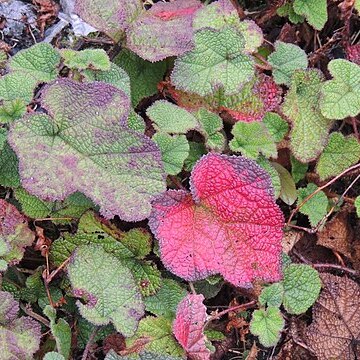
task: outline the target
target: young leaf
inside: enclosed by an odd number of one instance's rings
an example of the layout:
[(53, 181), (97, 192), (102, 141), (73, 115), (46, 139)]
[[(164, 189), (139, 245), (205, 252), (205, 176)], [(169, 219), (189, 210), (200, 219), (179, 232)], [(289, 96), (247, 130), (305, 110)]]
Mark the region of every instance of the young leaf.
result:
[(251, 333), (259, 337), (259, 340), (262, 345), (266, 347), (271, 347), (276, 345), (280, 338), (280, 333), (283, 328), (285, 323), (283, 318), (279, 309), (275, 307), (268, 307), (266, 310), (264, 309), (255, 310), (253, 313), (252, 318), (250, 325), (250, 329)]
[(309, 265), (299, 264), (291, 264), (284, 269), (284, 278), (282, 282), (283, 283), (284, 293), (283, 303), (287, 312), (298, 315), (307, 311), (316, 301), (319, 295), (321, 287), (321, 281), (318, 272)]
[(53, 335), (55, 339), (58, 352), (66, 359), (68, 359), (70, 355), (71, 349), (71, 329), (69, 325), (65, 320), (61, 318), (56, 322), (56, 310), (48, 304), (43, 311), (46, 316), (50, 319), (50, 328)]
[(325, 82), (322, 88), (321, 111), (324, 116), (330, 119), (342, 119), (351, 116), (356, 116), (360, 111), (360, 66), (354, 63), (341, 59), (331, 60), (328, 65), (328, 69), (333, 77), (333, 79)]
[(360, 159), (360, 145), (357, 139), (353, 136), (345, 137), (339, 132), (333, 132), (330, 136), (329, 141), (318, 161), (316, 170), (320, 177), (320, 180), (324, 180), (330, 177), (338, 175), (349, 167), (357, 163)]
[(198, 131), (204, 136), (206, 145), (208, 148), (216, 151), (220, 151), (224, 150), (226, 140), (223, 134), (219, 132), (223, 129), (223, 122), (220, 116), (216, 114), (211, 112), (204, 108), (200, 108), (195, 114), (196, 117), (199, 123), (199, 127)]
[(277, 84), (284, 84), (289, 86), (291, 83), (291, 78), (295, 70), (302, 69), (306, 69), (308, 65), (307, 55), (306, 55), (305, 51), (296, 45), (279, 41), (275, 42), (275, 51), (268, 56), (268, 61), (272, 66), (274, 79)]
[(0, 313), (5, 314), (5, 318), (1, 314), (0, 324), (0, 345), (1, 359), (6, 360), (20, 359), (29, 360), (33, 358), (33, 354), (39, 349), (41, 334), (41, 327), (39, 323), (30, 317), (17, 317), (17, 313), (19, 312), (19, 306), (18, 302), (14, 300), (13, 296), (9, 292), (0, 291), (0, 302), (1, 306)]
[(145, 337), (149, 340), (145, 346), (145, 350), (156, 354), (177, 356), (183, 359), (185, 354), (184, 351), (177, 342), (172, 333), (172, 320), (168, 319), (164, 317), (157, 317), (147, 316), (140, 321), (138, 329), (134, 337), (130, 338), (127, 342), (127, 345), (130, 346), (139, 338)]
[(15, 72), (15, 71), (28, 74), (39, 82), (48, 82), (56, 79), (58, 72), (57, 68), (60, 62), (60, 56), (57, 50), (54, 49), (49, 43), (41, 42), (27, 49), (20, 51), (9, 60), (9, 67), (10, 71)]
[(315, 69), (309, 70), (298, 70), (294, 73), (290, 89), (286, 95), (282, 108), (283, 112), (292, 122), (292, 129), (290, 134), (292, 151), (294, 156), (299, 160), (305, 163), (315, 159), (323, 149), (327, 142), (328, 134), (332, 121), (326, 118), (321, 114), (319, 106), (320, 92), (322, 81), (322, 75)]
[(288, 170), (278, 163), (272, 161), (271, 165), (275, 168), (279, 175), (280, 181), (281, 190), (280, 193), (280, 197), (286, 204), (291, 205), (296, 201), (297, 197), (297, 193), (295, 183), (292, 177), (288, 171)]
[(286, 17), (287, 16), (292, 23), (295, 24), (301, 23), (304, 21), (304, 17), (300, 15), (299, 15), (295, 12), (293, 7), (293, 3), (285, 3), (285, 4), (279, 7), (276, 12), (278, 13), (276, 14), (282, 17)]
[(194, 168), (190, 179), (192, 194), (182, 191), (168, 191), (154, 200), (149, 225), (159, 241), (162, 261), (167, 268), (175, 274), (187, 280), (192, 281), (203, 279), (212, 274), (220, 273), (228, 281), (237, 286), (250, 287), (253, 279), (260, 278), (269, 281), (280, 280), (280, 260), (283, 217), (282, 213), (275, 203), (269, 175), (254, 162), (245, 158), (228, 156), (211, 153), (201, 159)]
[(176, 313), (176, 317), (173, 323), (173, 329), (174, 335), (178, 341), (185, 350), (190, 358), (202, 360), (210, 360), (210, 351), (206, 348), (205, 337), (203, 330), (206, 319), (206, 308), (203, 303), (204, 299), (204, 295), (195, 295), (189, 294), (178, 305)]
[(177, 58), (174, 67), (171, 77), (172, 82), (178, 89), (198, 94), (202, 96), (210, 94), (215, 90), (220, 87), (224, 89), (225, 95), (233, 94), (239, 91), (244, 83), (250, 80), (254, 74), (254, 66), (253, 61), (244, 51), (245, 40), (242, 34), (238, 31), (230, 27), (226, 27), (218, 31), (208, 28), (197, 31), (194, 36), (195, 49)]
[[(179, 360), (183, 359), (181, 356), (181, 358), (168, 355), (163, 355), (150, 352), (145, 351), (139, 354), (139, 360)], [(107, 354), (105, 358), (105, 360), (132, 360), (135, 359), (131, 356), (121, 356), (117, 354), (114, 350), (110, 350)]]
[(68, 274), (73, 290), (73, 294), (78, 297), (82, 297), (86, 299), (86, 305), (77, 300), (77, 305), (81, 315), (89, 321), (97, 325), (104, 325), (112, 322), (117, 330), (125, 336), (132, 336), (137, 328), (139, 320), (144, 314), (144, 306), (140, 294), (129, 270), (114, 256), (104, 251), (102, 247), (98, 245), (82, 245), (76, 249), (72, 256), (68, 269)]
[(70, 49), (63, 49), (59, 52), (64, 60), (64, 65), (71, 69), (84, 70), (90, 68), (93, 70), (100, 70), (105, 71), (110, 70), (111, 63), (109, 57), (103, 49), (88, 49), (77, 51)]
[(172, 136), (166, 133), (159, 132), (154, 135), (153, 139), (158, 145), (160, 149), (162, 155), (162, 159), (164, 163), (164, 168), (166, 173), (171, 175), (175, 175), (179, 173), (182, 169), (185, 160), (189, 155), (189, 144), (187, 140), (185, 135), (174, 135)]
[(100, 206), (101, 213), (108, 218), (118, 215), (124, 220), (134, 221), (146, 218), (150, 211), (150, 198), (164, 189), (164, 176), (162, 168), (160, 151), (152, 140), (141, 134), (128, 129), (124, 124), (129, 111), (129, 101), (123, 92), (106, 83), (78, 83), (64, 78), (55, 82), (48, 86), (43, 93), (42, 106), (48, 110), (52, 116), (41, 114), (34, 114), (14, 123), (9, 135), (9, 141), (19, 157), (22, 186), (32, 194), (46, 200), (61, 200), (72, 193), (78, 191), (82, 192)]
[(46, 353), (43, 359), (44, 360), (66, 360), (66, 358), (64, 356), (57, 352), (52, 352), (54, 351)]
[(78, 245), (94, 244), (101, 245), (106, 252), (113, 255), (120, 260), (122, 264), (131, 270), (138, 286), (144, 296), (152, 295), (160, 288), (161, 284), (160, 273), (152, 263), (144, 260), (144, 257), (149, 254), (151, 247), (151, 241), (150, 234), (141, 229), (132, 229), (125, 233), (121, 232), (102, 219), (97, 216), (93, 212), (89, 211), (81, 217), (78, 227), (78, 232), (74, 235), (65, 234), (64, 237), (53, 242), (51, 249), (51, 256), (56, 265), (59, 265), (68, 258)]
[(127, 31), (127, 47), (144, 59), (152, 62), (159, 61), (171, 56), (178, 56), (193, 49), (193, 35), (192, 22), (196, 13), (202, 6), (201, 2), (197, 0), (176, 0), (178, 1), (168, 3), (160, 2), (156, 3), (147, 11), (142, 13), (130, 27)]
[(229, 25), (238, 30), (243, 34), (245, 42), (244, 50), (250, 53), (255, 52), (262, 43), (263, 41), (263, 35), (261, 30), (254, 21), (248, 20), (240, 21), (238, 14), (236, 9), (230, 0), (219, 0), (204, 7), (198, 11), (194, 20), (193, 27), (196, 31), (203, 28), (211, 28), (219, 30)]
[[(303, 214), (307, 215), (309, 219), (311, 226), (316, 226), (322, 218), (326, 215), (327, 211), (328, 204), (328, 200), (324, 192), (320, 191), (309, 200), (301, 207), (299, 211)], [(304, 200), (306, 198), (311, 194), (318, 188), (314, 183), (309, 183), (306, 188), (298, 188), (298, 198), (297, 205), (301, 204)]]
[(1, 267), (3, 271), (5, 263), (16, 264), (22, 259), (26, 246), (30, 246), (35, 238), (34, 233), (29, 228), (27, 224), (27, 219), (17, 210), (15, 206), (0, 198), (0, 257), (2, 265)]
[(163, 316), (169, 318), (174, 318), (175, 316), (177, 306), (182, 299), (187, 295), (187, 291), (179, 285), (176, 281), (169, 279), (163, 279), (162, 285), (158, 292), (155, 295), (149, 296), (144, 299), (146, 310), (158, 316)]
[(99, 30), (103, 32), (116, 41), (119, 41), (123, 35), (125, 30), (143, 10), (143, 6), (141, 0), (127, 0), (121, 3), (113, 0), (75, 0), (75, 12), (85, 21)]
[(166, 68), (166, 62), (159, 62), (153, 63), (144, 60), (132, 52), (124, 48), (114, 60), (115, 64), (126, 71), (130, 78), (132, 104), (135, 108), (143, 98), (151, 96), (157, 92), (157, 85), (163, 78)]
[(151, 120), (154, 124), (155, 129), (159, 131), (175, 134), (184, 134), (190, 130), (195, 129), (199, 126), (196, 117), (186, 110), (167, 101), (163, 100), (158, 100), (146, 110), (146, 114)]
[(261, 152), (265, 157), (270, 157), (277, 158), (277, 149), (274, 140), (267, 129), (264, 123), (260, 122), (245, 123), (243, 122), (237, 122), (234, 126), (232, 130), (232, 134), (234, 135), (234, 139), (230, 141), (229, 145), (231, 150), (237, 152), (241, 152), (245, 156), (254, 159), (256, 159)]
[(262, 291), (259, 297), (259, 302), (262, 306), (275, 307), (280, 307), (283, 301), (284, 290), (282, 282), (278, 282), (265, 287)]
[[(20, 118), (25, 114), (26, 110), (26, 103), (23, 99), (19, 98), (18, 98), (8, 101), (4, 101), (3, 103), (0, 107), (0, 123), (7, 123), (11, 122)], [(32, 94), (32, 90), (29, 90), (29, 95), (31, 91), (31, 93), (30, 97)], [(22, 83), (22, 87), (24, 86)], [(17, 96), (19, 95), (14, 95)]]
[(130, 99), (131, 95), (130, 84), (130, 79), (128, 74), (122, 68), (118, 66), (113, 63), (111, 63), (109, 70), (97, 70), (87, 69), (82, 72), (86, 79), (90, 81), (101, 81), (112, 85), (123, 91)]
[(305, 178), (306, 173), (308, 169), (308, 165), (307, 163), (303, 163), (297, 160), (295, 157), (291, 156), (290, 158), (291, 164), (291, 174), (293, 178), (295, 183), (297, 183), (301, 180)]
[(190, 147), (189, 154), (188, 158), (185, 160), (184, 165), (184, 169), (190, 173), (196, 163), (201, 157), (207, 153), (205, 146), (201, 143), (194, 142), (190, 141), (189, 144)]
[(273, 138), (275, 142), (279, 142), (283, 140), (289, 129), (289, 126), (287, 122), (281, 118), (282, 117), (277, 114), (272, 112), (267, 112), (263, 118), (263, 122), (271, 135)]
[(313, 26), (317, 30), (322, 30), (324, 26), (328, 19), (327, 8), (327, 0), (314, 0), (310, 1), (304, 0), (294, 0), (293, 8), (296, 13), (297, 14), (305, 17), (309, 24)]

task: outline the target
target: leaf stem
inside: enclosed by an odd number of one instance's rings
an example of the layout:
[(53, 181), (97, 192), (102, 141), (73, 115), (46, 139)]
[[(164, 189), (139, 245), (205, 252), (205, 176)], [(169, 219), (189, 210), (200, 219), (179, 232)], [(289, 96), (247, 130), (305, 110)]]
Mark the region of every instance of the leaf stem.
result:
[(319, 187), (311, 194), (304, 199), (291, 213), (288, 220), (286, 225), (291, 227), (291, 221), (300, 208), (313, 197), (319, 192), (321, 191), (332, 184), (340, 178), (350, 172), (359, 168), (360, 168), (360, 163), (354, 165), (343, 171), (343, 172), (336, 176), (325, 184)]

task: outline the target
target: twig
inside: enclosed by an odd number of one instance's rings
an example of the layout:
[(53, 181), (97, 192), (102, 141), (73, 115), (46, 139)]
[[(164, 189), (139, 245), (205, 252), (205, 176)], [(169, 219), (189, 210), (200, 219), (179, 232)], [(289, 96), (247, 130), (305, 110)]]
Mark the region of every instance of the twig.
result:
[(343, 171), (343, 172), (332, 179), (325, 184), (319, 187), (311, 194), (304, 199), (291, 213), (289, 218), (287, 222), (287, 226), (290, 226), (291, 221), (294, 216), (300, 208), (314, 196), (319, 192), (332, 184), (340, 178), (350, 172), (356, 169), (360, 168), (360, 163), (359, 163), (355, 165)]
[(264, 57), (257, 53), (255, 53), (252, 55), (263, 63), (261, 64), (256, 63), (256, 67), (257, 66), (265, 70), (272, 70), (272, 67)]
[(328, 264), (322, 263), (314, 264), (303, 256), (296, 250), (292, 249), (293, 254), (296, 256), (305, 263), (317, 269), (322, 269), (320, 268), (327, 269), (331, 269), (340, 270), (348, 273), (355, 276), (359, 277), (360, 275), (358, 271), (339, 265), (333, 264)]
[(225, 315), (230, 312), (242, 309), (243, 310), (253, 307), (257, 303), (254, 299), (253, 301), (243, 304), (231, 307), (213, 315), (208, 319), (204, 326), (204, 328), (212, 321), (218, 319), (224, 315)]
[(197, 294), (194, 286), (193, 282), (189, 281), (188, 283), (191, 291), (193, 295), (196, 295)]
[(91, 346), (96, 334), (98, 330), (98, 328), (95, 328), (91, 334), (84, 350), (83, 354), (81, 358), (81, 360), (86, 360), (88, 356), (90, 349)]
[(50, 328), (50, 322), (46, 319), (40, 315), (36, 313), (30, 308), (29, 308), (24, 305), (20, 303), (20, 307), (23, 312), (24, 310), (24, 313), (40, 322), (46, 326), (46, 327)]
[(70, 257), (66, 259), (57, 269), (53, 271), (47, 276), (45, 278), (46, 283), (49, 284), (58, 273), (60, 271), (69, 263), (70, 259)]

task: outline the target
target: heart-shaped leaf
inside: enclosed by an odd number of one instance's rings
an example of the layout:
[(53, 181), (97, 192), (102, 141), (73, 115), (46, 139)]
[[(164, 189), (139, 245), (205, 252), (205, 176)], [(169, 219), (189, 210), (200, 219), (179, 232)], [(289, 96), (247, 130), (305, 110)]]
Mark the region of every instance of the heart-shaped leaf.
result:
[(164, 177), (159, 149), (151, 139), (126, 127), (125, 123), (129, 112), (130, 102), (128, 97), (120, 90), (108, 84), (100, 82), (86, 83), (78, 83), (64, 78), (51, 84), (43, 92), (42, 104), (49, 114), (32, 114), (15, 123), (9, 134), (9, 141), (19, 157), (20, 174), (23, 186), (28, 192), (45, 200), (61, 200), (77, 190), (85, 194), (101, 207), (101, 213), (108, 218), (118, 215), (125, 220), (134, 221), (146, 218), (150, 212), (150, 198), (164, 189)]
[(240, 157), (232, 157), (211, 153), (204, 157), (195, 165), (190, 180), (192, 192), (170, 190), (153, 200), (153, 210), (150, 217), (150, 227), (159, 240), (162, 261), (168, 269), (177, 275), (189, 281), (198, 280), (219, 272), (228, 281), (235, 285), (248, 287), (256, 277), (269, 281), (276, 281), (280, 279), (280, 262), (283, 216), (275, 202), (270, 178), (268, 174), (253, 161)]

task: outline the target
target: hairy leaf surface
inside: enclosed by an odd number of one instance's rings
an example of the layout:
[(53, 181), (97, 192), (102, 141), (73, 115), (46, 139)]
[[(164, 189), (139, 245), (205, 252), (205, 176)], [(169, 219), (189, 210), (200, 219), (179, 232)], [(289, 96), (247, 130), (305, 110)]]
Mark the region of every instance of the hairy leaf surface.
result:
[(305, 16), (305, 17), (309, 24), (313, 26), (317, 30), (322, 30), (324, 26), (328, 19), (327, 6), (327, 0), (314, 0), (310, 1), (304, 0), (294, 0), (293, 8), (297, 15)]
[(118, 331), (125, 336), (129, 336), (133, 335), (138, 325), (139, 320), (144, 314), (144, 306), (142, 300), (130, 271), (114, 256), (109, 254), (99, 245), (82, 245), (76, 249), (72, 256), (68, 269), (68, 274), (73, 290), (75, 296), (84, 298), (88, 302), (85, 304), (77, 300), (77, 305), (81, 315), (91, 322), (97, 325), (104, 325), (112, 322)]
[(152, 140), (143, 135), (128, 129), (124, 124), (129, 113), (129, 100), (123, 92), (106, 83), (77, 83), (66, 79), (55, 82), (47, 87), (43, 94), (42, 104), (48, 111), (50, 115), (40, 114), (31, 115), (15, 123), (9, 134), (10, 143), (19, 157), (21, 178), (23, 187), (32, 194), (46, 200), (61, 200), (72, 193), (78, 191), (82, 192), (99, 205), (101, 213), (108, 218), (118, 215), (124, 220), (133, 221), (146, 218), (150, 211), (150, 198), (164, 189), (164, 182), (160, 151)]
[(202, 158), (194, 168), (190, 179), (192, 194), (182, 191), (168, 191), (153, 201), (153, 209), (150, 219), (150, 227), (159, 240), (162, 260), (167, 268), (178, 276), (190, 281), (203, 279), (212, 274), (220, 273), (228, 281), (237, 286), (250, 286), (253, 279), (260, 278), (270, 281), (280, 280), (280, 261), (283, 215), (275, 203), (269, 175), (254, 162), (245, 158), (223, 156), (212, 153)]
[(209, 28), (197, 31), (194, 36), (195, 48), (191, 51), (181, 56), (176, 59), (174, 69), (172, 73), (171, 80), (178, 89), (198, 94), (202, 96), (210, 94), (220, 87), (224, 89), (226, 95), (233, 94), (240, 90), (243, 84), (251, 79), (254, 74), (254, 66), (253, 61), (244, 51), (245, 41), (243, 35), (238, 31), (230, 27), (226, 27), (220, 30), (216, 30)]
[(174, 335), (178, 341), (186, 351), (190, 358), (196, 360), (210, 360), (210, 352), (206, 347), (203, 330), (206, 319), (206, 308), (203, 303), (204, 299), (204, 295), (197, 295), (189, 294), (180, 302), (177, 308), (176, 317), (173, 323), (173, 329)]

